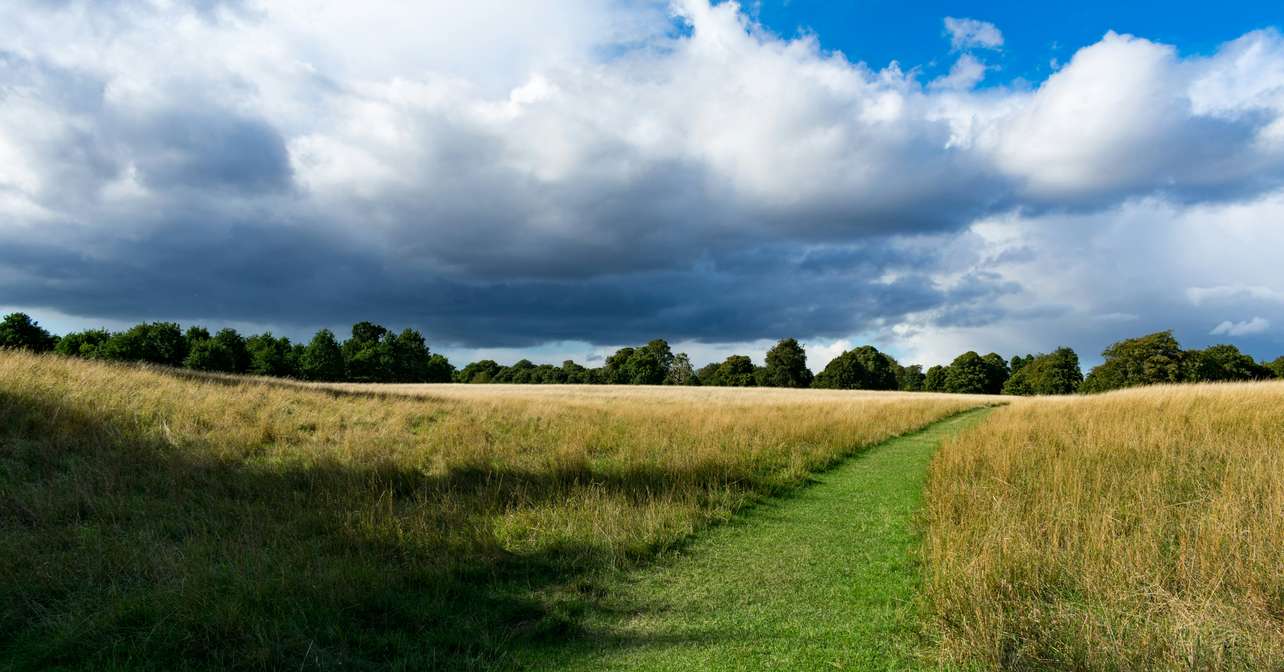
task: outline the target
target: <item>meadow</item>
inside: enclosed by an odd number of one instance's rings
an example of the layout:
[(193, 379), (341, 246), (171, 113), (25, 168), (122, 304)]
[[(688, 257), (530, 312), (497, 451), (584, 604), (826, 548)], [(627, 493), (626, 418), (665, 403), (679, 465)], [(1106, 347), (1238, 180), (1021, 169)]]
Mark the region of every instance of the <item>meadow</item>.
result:
[(602, 589), (602, 577), (679, 548), (692, 534), (774, 494), (786, 492), (849, 455), (984, 402), (975, 397), (810, 391), (625, 388), (523, 388), (443, 386), (327, 387), (190, 374), (8, 351), (0, 354), (0, 666), (14, 669), (335, 668), (494, 668), (522, 646), (573, 636), (582, 613)]
[(779, 668), (787, 660), (857, 669), (915, 666), (954, 670), (1284, 670), (1284, 383), (1159, 386), (1092, 396), (1018, 398), (854, 391), (621, 386), (389, 385), (321, 384), (209, 374), (0, 351), (0, 669), (707, 669)]
[(946, 666), (1031, 670), (1284, 670), (1284, 383), (1149, 387), (1087, 397), (1038, 399), (997, 409), (983, 423), (945, 442), (931, 469), (925, 497), (924, 600), (936, 642), (936, 662)]

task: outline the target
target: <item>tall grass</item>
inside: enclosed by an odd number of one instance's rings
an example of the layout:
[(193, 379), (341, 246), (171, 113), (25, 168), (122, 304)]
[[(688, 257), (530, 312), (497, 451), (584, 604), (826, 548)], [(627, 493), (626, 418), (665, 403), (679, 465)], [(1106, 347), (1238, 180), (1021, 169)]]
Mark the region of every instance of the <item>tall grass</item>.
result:
[(0, 351), (0, 668), (366, 668), (495, 667), (522, 642), (566, 635), (596, 588), (595, 575), (671, 548), (695, 531), (766, 495), (792, 487), (847, 454), (979, 403), (976, 399), (932, 396), (597, 389), (591, 392), (476, 392), (454, 388), (366, 388), (344, 391), (165, 372)]
[(942, 663), (993, 669), (1192, 670), (1284, 670), (1284, 383), (1147, 388), (1085, 398), (1032, 400), (995, 411), (985, 423), (946, 443), (932, 466), (926, 498), (926, 602), (940, 636), (939, 651)]

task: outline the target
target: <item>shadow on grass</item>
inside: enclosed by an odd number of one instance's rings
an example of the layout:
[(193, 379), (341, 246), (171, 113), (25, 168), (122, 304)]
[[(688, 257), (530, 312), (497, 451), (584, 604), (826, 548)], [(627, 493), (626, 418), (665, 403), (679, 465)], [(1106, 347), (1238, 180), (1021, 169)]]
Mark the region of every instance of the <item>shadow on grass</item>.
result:
[[(493, 519), (504, 510), (554, 501), (588, 484), (637, 503), (678, 487), (724, 488), (726, 481), (707, 474), (637, 470), (608, 476), (571, 469), (547, 473), (467, 469), (437, 475), (391, 467), (277, 464), (209, 457), (219, 453), (167, 440), (141, 428), (138, 418), (114, 417), (52, 399), (21, 397), (0, 391), (0, 669), (507, 669), (522, 648), (540, 649), (581, 636), (580, 625), (593, 610), (605, 610), (603, 578), (620, 566), (620, 559), (586, 539), (519, 555), (505, 551), (494, 534)], [(646, 645), (616, 637), (611, 646)], [(637, 549), (635, 561), (659, 549)]]

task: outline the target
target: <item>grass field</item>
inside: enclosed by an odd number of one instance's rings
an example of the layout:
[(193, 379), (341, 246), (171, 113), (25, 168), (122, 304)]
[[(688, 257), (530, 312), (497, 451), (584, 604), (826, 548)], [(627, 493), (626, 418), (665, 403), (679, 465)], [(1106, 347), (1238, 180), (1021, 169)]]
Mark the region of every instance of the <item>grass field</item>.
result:
[(612, 388), (522, 390), (416, 387), (344, 391), (212, 378), (5, 352), (0, 362), (0, 666), (16, 669), (335, 668), (487, 668), (502, 666), (524, 648), (572, 638), (611, 574), (679, 546), (695, 532), (771, 495), (788, 491), (847, 455), (981, 403), (973, 398), (813, 392)]
[(1042, 399), (998, 409), (981, 425), (946, 443), (932, 469), (926, 499), (926, 603), (937, 638), (939, 662), (992, 669), (1049, 670), (1284, 670), (1284, 382), (1145, 388), (1086, 398)]
[(0, 669), (635, 669), (1284, 670), (1284, 383), (1145, 388), (1089, 397), (1019, 399), (989, 412), (962, 413), (996, 401), (993, 397), (823, 391), (553, 386), (326, 386), (209, 376), (0, 351)]

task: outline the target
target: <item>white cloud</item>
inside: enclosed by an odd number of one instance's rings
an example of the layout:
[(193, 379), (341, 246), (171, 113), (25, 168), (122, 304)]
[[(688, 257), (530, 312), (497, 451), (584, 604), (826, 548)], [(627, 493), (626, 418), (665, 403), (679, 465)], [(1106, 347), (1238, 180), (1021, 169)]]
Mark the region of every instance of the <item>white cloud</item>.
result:
[(1252, 319), (1240, 322), (1224, 321), (1217, 325), (1210, 333), (1210, 335), (1245, 336), (1265, 333), (1270, 327), (1270, 322), (1264, 318), (1258, 317), (1253, 317)]
[(930, 84), (930, 88), (949, 90), (965, 90), (973, 88), (984, 79), (987, 68), (986, 64), (970, 54), (966, 53), (959, 57), (947, 75), (935, 80)]
[(1276, 303), (1284, 303), (1284, 293), (1266, 286), (1254, 285), (1224, 285), (1208, 287), (1191, 287), (1186, 290), (1187, 296), (1193, 305), (1200, 306), (1206, 303), (1220, 303), (1241, 300), (1249, 300)]
[[(77, 252), (130, 267), (147, 267), (150, 253), (185, 271), (213, 254), (185, 237), (200, 231), (215, 248), (246, 222), (291, 242), (308, 232), (367, 261), (309, 257), (304, 268), (349, 269), (379, 296), (403, 286), (367, 269), (456, 282), (449, 306), (479, 304), (476, 284), (603, 279), (650, 311), (635, 329), (692, 321), (686, 306), (655, 299), (656, 274), (716, 275), (692, 302), (743, 301), (713, 312), (744, 326), (765, 292), (803, 291), (803, 280), (758, 289), (757, 266), (733, 262), (764, 249), (776, 260), (815, 247), (863, 246), (865, 253), (909, 256), (894, 286), (816, 273), (832, 296), (804, 296), (830, 313), (848, 311), (850, 333), (893, 327), (924, 358), (942, 357), (960, 347), (1051, 348), (1065, 340), (1097, 347), (1120, 329), (1119, 315), (1137, 316), (1128, 328), (1161, 327), (1193, 304), (1198, 308), (1185, 323), (1200, 333), (1230, 313), (1281, 322), (1275, 307), (1222, 306), (1227, 301), (1265, 300), (1283, 240), (1270, 223), (1284, 220), (1284, 39), (1275, 31), (1252, 32), (1205, 56), (1182, 56), (1175, 47), (1113, 32), (1080, 50), (1035, 88), (977, 87), (987, 65), (964, 52), (944, 79), (922, 83), (913, 69), (874, 69), (822, 48), (817, 36), (783, 39), (759, 26), (734, 3), (558, 2), (313, 3), (301, 0), (185, 3), (0, 2), (0, 250), (0, 291), (19, 275), (44, 290), (67, 283), (59, 264), (17, 255), (17, 243)], [(951, 17), (945, 21), (956, 49), (999, 48), (1004, 38), (991, 23)], [(854, 342), (831, 324), (817, 330), (817, 361)], [(782, 330), (801, 318), (726, 335), (758, 347)], [(910, 299), (929, 306), (910, 321), (880, 314)], [(548, 291), (543, 304), (517, 306), (558, 319), (559, 292)], [(229, 293), (210, 302), (237, 311), (249, 299)], [(584, 336), (558, 332), (552, 342)]]
[(953, 49), (958, 50), (974, 48), (998, 49), (1005, 43), (1001, 32), (993, 23), (969, 18), (945, 17), (944, 22), (945, 28), (950, 36)]

